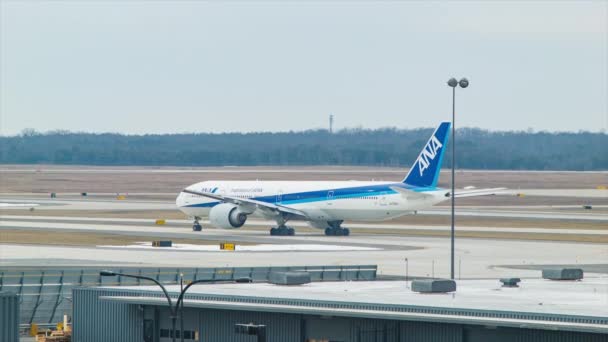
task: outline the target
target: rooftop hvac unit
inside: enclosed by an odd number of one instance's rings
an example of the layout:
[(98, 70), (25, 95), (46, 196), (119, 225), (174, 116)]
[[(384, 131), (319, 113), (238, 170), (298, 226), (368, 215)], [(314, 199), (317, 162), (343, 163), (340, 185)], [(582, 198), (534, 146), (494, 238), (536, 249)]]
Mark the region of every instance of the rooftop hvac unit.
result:
[(544, 279), (557, 280), (578, 280), (583, 279), (583, 270), (579, 268), (553, 268), (549, 269), (542, 269), (542, 276)]
[(454, 280), (446, 279), (424, 279), (420, 280), (416, 280), (412, 281), (412, 291), (416, 292), (425, 293), (445, 293), (452, 292), (456, 291), (456, 283)]
[(306, 284), (311, 282), (311, 278), (309, 272), (301, 272), (290, 271), (286, 272), (271, 272), (269, 276), (269, 282), (273, 284), (280, 285), (297, 285)]

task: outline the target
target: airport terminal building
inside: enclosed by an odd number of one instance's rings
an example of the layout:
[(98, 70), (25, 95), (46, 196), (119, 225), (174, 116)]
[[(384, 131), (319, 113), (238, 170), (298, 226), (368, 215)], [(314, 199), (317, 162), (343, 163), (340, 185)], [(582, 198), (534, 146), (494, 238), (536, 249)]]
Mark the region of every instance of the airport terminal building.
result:
[[(350, 341), (354, 342), (375, 341), (389, 342), (406, 341), (464, 342), (491, 341), (545, 341), (549, 342), (584, 341), (608, 341), (608, 278), (587, 278), (582, 281), (555, 281), (543, 279), (524, 279), (518, 287), (504, 287), (496, 280), (459, 280), (457, 292), (448, 293), (419, 293), (412, 291), (411, 283), (403, 281), (362, 281), (316, 282), (299, 285), (278, 285), (269, 283), (225, 284), (202, 284), (192, 286), (185, 297), (183, 317), (183, 336), (185, 341), (255, 341), (256, 337), (235, 333), (235, 324), (266, 325), (266, 341)], [(75, 342), (128, 341), (163, 342), (171, 341), (171, 321), (166, 299), (158, 288), (153, 286), (77, 288), (73, 290), (74, 311), (73, 326)], [(172, 295), (179, 293), (179, 286), (171, 286), (167, 288)]]

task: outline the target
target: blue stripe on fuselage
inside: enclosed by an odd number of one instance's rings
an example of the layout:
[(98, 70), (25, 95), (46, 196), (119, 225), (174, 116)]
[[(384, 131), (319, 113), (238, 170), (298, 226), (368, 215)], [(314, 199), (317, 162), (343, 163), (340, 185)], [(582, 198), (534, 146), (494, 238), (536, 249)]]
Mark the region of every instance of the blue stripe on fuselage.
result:
[[(281, 194), (281, 199), (280, 204), (286, 205), (317, 202), (322, 201), (373, 196), (379, 196), (395, 194), (398, 193), (389, 187), (398, 187), (417, 192), (421, 192), (437, 190), (435, 187), (413, 187), (410, 185), (402, 183), (392, 183), (390, 184), (365, 186), (361, 187), (343, 188), (318, 190), (316, 191), (302, 192)], [(251, 199), (272, 204), (277, 204), (277, 194), (266, 196), (254, 197)], [(212, 207), (220, 203), (220, 201), (215, 201), (211, 202), (201, 203), (189, 205), (185, 207)], [(328, 197), (329, 192), (333, 192), (333, 197)]]

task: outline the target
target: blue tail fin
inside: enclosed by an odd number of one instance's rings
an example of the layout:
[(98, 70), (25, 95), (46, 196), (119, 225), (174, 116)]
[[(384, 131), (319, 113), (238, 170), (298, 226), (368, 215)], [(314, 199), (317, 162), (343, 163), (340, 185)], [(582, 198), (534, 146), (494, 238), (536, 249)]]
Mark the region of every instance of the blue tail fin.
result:
[(435, 187), (437, 183), (445, 150), (449, 135), (451, 122), (442, 122), (432, 135), (414, 163), (403, 181), (406, 184), (418, 187)]

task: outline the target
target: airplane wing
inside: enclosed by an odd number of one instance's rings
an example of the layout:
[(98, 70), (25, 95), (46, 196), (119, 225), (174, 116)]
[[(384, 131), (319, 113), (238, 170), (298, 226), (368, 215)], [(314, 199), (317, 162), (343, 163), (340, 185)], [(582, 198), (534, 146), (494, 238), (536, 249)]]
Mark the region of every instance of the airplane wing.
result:
[(305, 220), (309, 220), (308, 216), (302, 211), (284, 206), (266, 202), (250, 199), (237, 198), (211, 193), (195, 191), (184, 188), (183, 192), (195, 195), (206, 197), (233, 204), (238, 205), (250, 210), (252, 212), (258, 209), (268, 214), (274, 215), (283, 214), (292, 215), (290, 216)]
[[(480, 196), (495, 195), (505, 193), (506, 188), (489, 188), (487, 189), (478, 189), (458, 191), (455, 192), (455, 197), (458, 198), (471, 197)], [(417, 192), (407, 189), (400, 187), (389, 187), (393, 190), (404, 195), (407, 199), (412, 200), (418, 200), (427, 198), (432, 195), (422, 192)], [(450, 192), (447, 192), (445, 197), (450, 197)]]
[(478, 189), (470, 190), (456, 191), (455, 194), (455, 198), (473, 197), (478, 196), (496, 195), (506, 193), (507, 188), (489, 188), (487, 189)]

